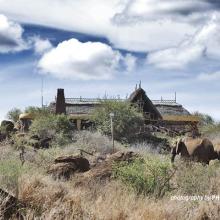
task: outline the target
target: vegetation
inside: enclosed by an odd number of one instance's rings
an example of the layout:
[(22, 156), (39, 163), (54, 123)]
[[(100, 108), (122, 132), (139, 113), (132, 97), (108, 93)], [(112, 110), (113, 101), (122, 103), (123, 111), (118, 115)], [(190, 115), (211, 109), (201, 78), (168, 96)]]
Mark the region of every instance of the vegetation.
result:
[(50, 110), (47, 108), (43, 108), (32, 106), (30, 106), (25, 109), (25, 113), (29, 113), (35, 118), (41, 117), (44, 116), (50, 116), (52, 114)]
[(122, 163), (115, 166), (114, 172), (114, 176), (130, 187), (134, 188), (137, 193), (142, 193), (145, 195), (152, 194), (157, 197), (161, 197), (165, 195), (166, 192), (170, 190), (170, 180), (172, 176), (173, 172), (171, 169), (170, 162), (162, 160), (162, 161), (154, 155), (149, 155), (144, 159), (138, 159), (133, 162), (128, 164), (126, 163)]
[(51, 114), (45, 115), (43, 114), (38, 117), (37, 116), (30, 127), (30, 134), (34, 135), (38, 135), (41, 138), (52, 138), (56, 144), (60, 145), (67, 144), (71, 139), (73, 131), (73, 126), (70, 121), (67, 115), (57, 115)]
[(15, 108), (11, 109), (7, 114), (7, 117), (8, 119), (14, 121), (12, 122), (17, 122), (19, 119), (19, 115), (23, 112), (21, 110), (17, 108)]
[(122, 140), (124, 139), (128, 141), (132, 139), (135, 135), (135, 134), (140, 128), (144, 123), (144, 119), (142, 114), (133, 106), (128, 102), (114, 101), (104, 100), (106, 101), (102, 101), (100, 106), (95, 109), (93, 113), (92, 120), (94, 121), (97, 128), (100, 132), (106, 135), (110, 135), (111, 134), (111, 130), (110, 113), (114, 113), (114, 119), (113, 117), (115, 139), (118, 140)]
[(210, 135), (212, 139), (214, 137), (212, 136), (217, 136), (220, 131), (220, 123), (215, 121), (211, 116), (207, 114), (203, 114), (198, 112), (194, 112), (196, 113), (192, 113), (200, 118), (200, 121), (198, 125), (200, 132), (203, 136), (207, 136), (209, 137)]
[(208, 114), (204, 114), (197, 112), (193, 113), (194, 115), (199, 117), (200, 120), (199, 125), (202, 126), (214, 125), (215, 124), (215, 120), (209, 115)]
[[(29, 107), (26, 111), (36, 116), (32, 123), (29, 133), (21, 136), (15, 135), (10, 140), (13, 144), (5, 143), (0, 146), (0, 188), (18, 197), (21, 202), (28, 204), (23, 211), (24, 219), (138, 219), (209, 219), (219, 219), (219, 210), (217, 200), (203, 201), (179, 201), (171, 199), (176, 196), (211, 196), (220, 194), (220, 166), (219, 161), (212, 161), (208, 167), (198, 163), (183, 163), (177, 156), (174, 167), (170, 162), (170, 155), (158, 149), (166, 149), (165, 142), (148, 141), (141, 143), (131, 143), (135, 132), (143, 121), (143, 116), (133, 107), (128, 102), (104, 101), (101, 106), (94, 111), (93, 116), (98, 131), (73, 131), (73, 127), (68, 117), (64, 115), (54, 115), (49, 110), (33, 107)], [(120, 151), (132, 150), (139, 155), (135, 160), (126, 162), (114, 162), (112, 178), (93, 178), (90, 171), (84, 174), (75, 173), (69, 181), (54, 180), (47, 172), (48, 168), (53, 163), (55, 158), (65, 155), (74, 155), (79, 153), (80, 148), (94, 155), (85, 155), (90, 162), (92, 167), (99, 168), (100, 161), (107, 159), (104, 168), (109, 173), (108, 160), (111, 149), (111, 141), (108, 135), (111, 134), (110, 127), (110, 112), (115, 113), (114, 122), (116, 139), (115, 150)], [(201, 115), (200, 129), (215, 137), (213, 142), (216, 148), (220, 143), (220, 126), (209, 117)], [(34, 134), (42, 138), (52, 137), (53, 141), (50, 148), (37, 150), (27, 144), (27, 140)], [(125, 138), (130, 143), (125, 147), (120, 142)], [(4, 203), (0, 200), (0, 218)]]

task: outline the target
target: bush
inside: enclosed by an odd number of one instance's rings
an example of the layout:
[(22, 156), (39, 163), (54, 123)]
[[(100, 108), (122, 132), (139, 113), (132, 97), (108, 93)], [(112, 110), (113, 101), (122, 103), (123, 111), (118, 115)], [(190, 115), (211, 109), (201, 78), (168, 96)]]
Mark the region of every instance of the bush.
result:
[(18, 183), (18, 179), (20, 175), (21, 169), (21, 162), (18, 160), (13, 159), (9, 160), (6, 160), (0, 161), (0, 188), (6, 189), (10, 191), (16, 192), (17, 191)]
[(34, 118), (38, 118), (44, 116), (48, 116), (52, 115), (52, 111), (51, 113), (50, 109), (46, 108), (42, 108), (33, 106), (30, 106), (25, 109), (25, 113), (30, 113)]
[(176, 187), (178, 192), (179, 192), (183, 195), (208, 195), (213, 193), (213, 195), (215, 193), (210, 191), (212, 191), (211, 183), (211, 179), (216, 177), (217, 171), (216, 166), (214, 165), (205, 166), (200, 163), (190, 162), (186, 163), (180, 161), (177, 165), (177, 171), (175, 177)]
[(23, 112), (21, 110), (17, 108), (15, 108), (11, 109), (7, 114), (7, 117), (8, 119), (14, 121), (12, 122), (17, 122), (19, 119), (19, 115)]
[(199, 126), (201, 126), (214, 125), (215, 123), (215, 121), (210, 115), (201, 113), (199, 112), (195, 112), (192, 114), (198, 117), (199, 117)]
[(118, 140), (123, 140), (124, 138), (128, 141), (132, 139), (137, 132), (144, 123), (144, 118), (142, 114), (133, 106), (128, 102), (126, 101), (123, 102), (119, 100), (113, 100), (115, 101), (107, 100), (103, 100), (105, 101), (101, 101), (101, 105), (95, 109), (92, 116), (92, 120), (94, 121), (97, 128), (100, 132), (106, 135), (110, 135), (111, 134), (111, 130), (110, 113), (114, 113), (115, 115), (113, 120), (114, 122), (114, 131), (115, 139)]
[[(74, 145), (81, 149), (85, 150), (89, 152), (94, 152), (103, 154), (112, 153), (112, 142), (108, 137), (103, 135), (99, 132), (92, 132), (84, 130), (85, 131), (79, 131), (75, 133), (74, 134), (74, 140), (76, 140), (76, 144), (75, 142)], [(115, 149), (120, 149), (123, 147), (117, 142), (115, 142)]]
[(162, 161), (156, 157), (149, 157), (145, 159), (138, 159), (131, 163), (126, 163), (124, 162), (114, 166), (114, 176), (130, 187), (134, 188), (137, 193), (142, 193), (146, 195), (152, 194), (157, 197), (163, 197), (166, 192), (170, 190), (170, 180), (173, 174), (170, 165), (169, 161)]
[(64, 144), (68, 143), (68, 142), (71, 137), (73, 129), (73, 127), (70, 121), (66, 115), (52, 115), (52, 114), (45, 116), (45, 115), (35, 119), (30, 127), (30, 133), (34, 135), (38, 135), (41, 139), (49, 137), (54, 138), (54, 140), (58, 145), (60, 144)]

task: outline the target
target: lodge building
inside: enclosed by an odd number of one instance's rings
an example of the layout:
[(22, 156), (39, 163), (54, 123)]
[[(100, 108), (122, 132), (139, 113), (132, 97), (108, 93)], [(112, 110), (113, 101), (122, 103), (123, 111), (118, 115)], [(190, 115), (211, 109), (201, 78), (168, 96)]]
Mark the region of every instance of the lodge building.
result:
[[(198, 117), (191, 115), (182, 105), (177, 103), (176, 99), (172, 100), (166, 100), (162, 99), (158, 100), (150, 100), (145, 91), (139, 85), (139, 88), (135, 88), (135, 91), (131, 94), (127, 100), (133, 105), (136, 105), (143, 114), (145, 119), (145, 125), (151, 125), (155, 127), (164, 127), (177, 132), (186, 129), (197, 131), (197, 125), (199, 121)], [(64, 94), (64, 89), (57, 89), (57, 95), (54, 101), (50, 103), (50, 108), (57, 114), (68, 114), (75, 124), (77, 129), (80, 130), (86, 128), (91, 125), (90, 117), (92, 112), (96, 107), (100, 105), (103, 99), (93, 98), (66, 98)], [(116, 99), (120, 101), (124, 101), (127, 99)]]

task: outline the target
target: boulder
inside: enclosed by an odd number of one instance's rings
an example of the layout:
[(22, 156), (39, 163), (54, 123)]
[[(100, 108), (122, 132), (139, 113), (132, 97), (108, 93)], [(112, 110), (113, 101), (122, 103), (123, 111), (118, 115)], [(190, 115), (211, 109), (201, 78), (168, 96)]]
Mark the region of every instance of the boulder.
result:
[(51, 165), (47, 172), (47, 173), (52, 175), (54, 177), (52, 178), (59, 179), (63, 179), (68, 180), (71, 176), (72, 175), (74, 174), (77, 169), (76, 165), (73, 163), (59, 163)]
[(0, 142), (4, 142), (2, 141), (6, 140), (7, 136), (6, 134), (0, 132)]
[(14, 123), (11, 121), (3, 120), (1, 123), (1, 128), (5, 130), (7, 132), (12, 132), (14, 128)]
[(45, 138), (41, 140), (40, 141), (40, 148), (47, 149), (49, 148), (51, 140), (53, 139), (51, 138)]
[(100, 162), (99, 162), (91, 169), (87, 172), (83, 173), (83, 174), (76, 183), (76, 185), (81, 185), (90, 182), (92, 182), (94, 179), (105, 182), (107, 180), (111, 178), (113, 170), (113, 166), (115, 163), (124, 161), (128, 162), (128, 163), (133, 161), (135, 158), (140, 157), (139, 155), (131, 151), (127, 151), (123, 152), (124, 151), (120, 151), (110, 155), (107, 155), (106, 159), (103, 158), (104, 160)]
[(48, 174), (50, 174), (56, 179), (64, 179), (68, 180), (75, 172), (85, 172), (89, 170), (90, 169), (90, 165), (89, 161), (85, 158), (77, 155), (78, 156), (64, 156), (56, 158), (53, 165), (52, 164), (48, 170)]
[(29, 144), (36, 149), (48, 149), (50, 145), (50, 143), (52, 139), (53, 138), (47, 138), (49, 137), (41, 139), (38, 135), (34, 135), (30, 137)]

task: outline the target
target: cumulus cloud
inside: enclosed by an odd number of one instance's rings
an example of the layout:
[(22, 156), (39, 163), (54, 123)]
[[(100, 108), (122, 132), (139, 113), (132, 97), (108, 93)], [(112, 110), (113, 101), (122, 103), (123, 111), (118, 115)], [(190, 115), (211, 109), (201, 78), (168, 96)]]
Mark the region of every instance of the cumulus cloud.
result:
[(20, 51), (28, 48), (28, 46), (25, 42), (22, 37), (23, 32), (23, 28), (17, 23), (9, 20), (8, 19), (7, 17), (1, 14), (0, 15), (0, 53), (6, 53)]
[(91, 79), (102, 80), (111, 79), (120, 67), (120, 65), (123, 61), (130, 71), (134, 66), (134, 62), (131, 56), (124, 58), (119, 52), (114, 50), (109, 46), (105, 44), (98, 42), (89, 42), (83, 43), (75, 39), (71, 39), (61, 43), (55, 48), (44, 54), (40, 60), (38, 66), (42, 73), (47, 73), (55, 77), (63, 79), (72, 79), (93, 80)]
[(154, 65), (159, 68), (168, 69), (179, 69), (184, 68), (191, 63), (198, 61), (200, 59), (207, 57), (210, 59), (214, 59), (219, 60), (220, 58), (220, 32), (219, 17), (213, 16), (211, 20), (193, 36), (190, 36), (182, 42), (179, 46), (170, 48), (164, 50), (153, 52), (148, 55), (148, 63)]
[(47, 52), (52, 49), (53, 46), (52, 46), (51, 42), (47, 39), (43, 39), (39, 37), (35, 37), (31, 39), (35, 53), (39, 54), (43, 54), (43, 53)]

